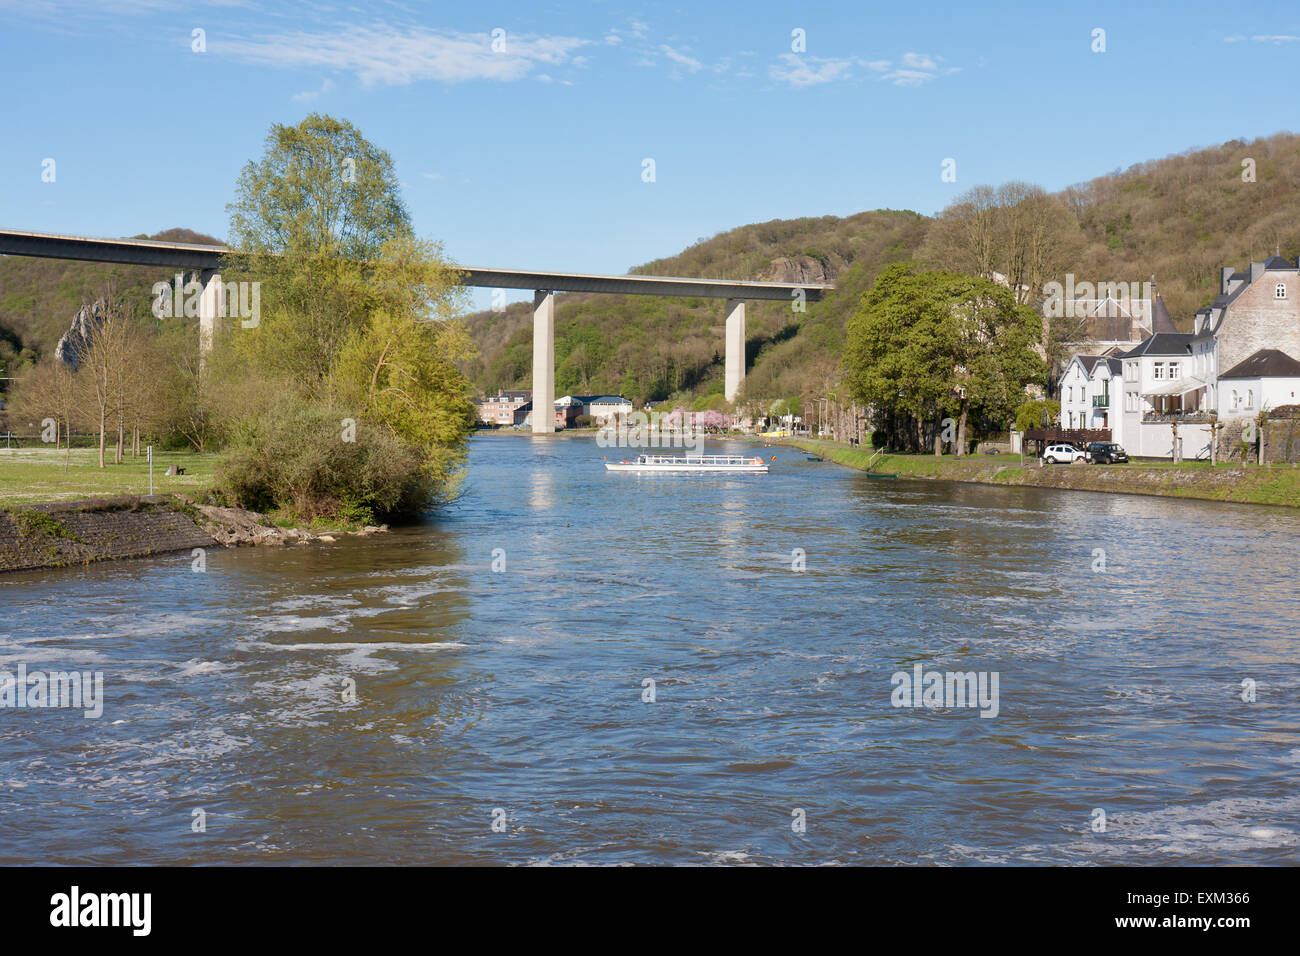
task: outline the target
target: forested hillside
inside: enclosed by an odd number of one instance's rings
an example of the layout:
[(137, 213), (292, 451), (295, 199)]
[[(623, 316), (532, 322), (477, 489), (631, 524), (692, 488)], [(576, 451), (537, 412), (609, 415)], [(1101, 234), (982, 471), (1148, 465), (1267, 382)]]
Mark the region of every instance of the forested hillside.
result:
[[(839, 282), (841, 287), (826, 302), (810, 303), (801, 315), (782, 302), (748, 302), (746, 312), (751, 392), (798, 391), (806, 378), (834, 378), (847, 315), (860, 293), (887, 263), (910, 259), (926, 234), (926, 219), (914, 212), (885, 210), (851, 216), (780, 220), (742, 227), (701, 242), (674, 257), (657, 260), (632, 271), (644, 274)], [(705, 395), (722, 393), (723, 304), (720, 300), (571, 294), (558, 298), (556, 343), (556, 393), (621, 393), (637, 399), (657, 401), (686, 394)], [(479, 313), (469, 318), (469, 327), (480, 353), (465, 370), (482, 390), (528, 383), (531, 360), (531, 303), (518, 303), (499, 313)]]
[[(131, 304), (135, 312), (147, 315), (151, 301), (150, 290), (154, 282), (170, 279), (175, 270), (123, 265), (10, 256), (0, 258), (0, 365), (8, 369), (6, 376), (52, 352), (80, 308), (112, 292)], [(219, 240), (181, 227), (150, 235), (138, 235), (131, 238), (219, 245)]]

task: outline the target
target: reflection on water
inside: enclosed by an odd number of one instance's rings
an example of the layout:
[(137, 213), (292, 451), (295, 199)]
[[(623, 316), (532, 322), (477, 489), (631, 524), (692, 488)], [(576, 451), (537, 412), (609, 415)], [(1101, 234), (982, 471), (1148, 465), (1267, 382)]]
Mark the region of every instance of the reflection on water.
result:
[[(0, 668), (102, 670), (107, 703), (99, 721), (66, 710), (0, 709), (0, 859), (54, 862), (317, 862), (1260, 863), (1294, 862), (1300, 839), (1296, 573), (1300, 517), (1281, 510), (1086, 493), (871, 479), (782, 450), (767, 477), (606, 474), (591, 438), (506, 436), (475, 439), (464, 500), (421, 527), (325, 545), (210, 553), (207, 574), (191, 573), (188, 555), (1, 577)], [(998, 672), (1002, 696), (995, 720), (967, 710), (890, 707), (891, 673), (917, 663), (938, 670)], [(791, 832), (791, 809), (807, 811), (807, 833)], [(1106, 833), (1091, 831), (1093, 809), (1106, 810)], [(195, 808), (206, 812), (207, 833), (190, 831)], [(1256, 681), (1256, 702), (1242, 701), (1242, 680)], [(495, 808), (506, 811), (506, 833), (491, 830)], [(806, 570), (791, 571), (792, 550), (806, 552)]]

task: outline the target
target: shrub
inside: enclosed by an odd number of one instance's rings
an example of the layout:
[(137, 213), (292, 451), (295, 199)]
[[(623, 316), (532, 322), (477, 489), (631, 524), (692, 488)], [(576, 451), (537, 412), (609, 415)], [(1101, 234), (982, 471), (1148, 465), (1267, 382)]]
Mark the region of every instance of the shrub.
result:
[(586, 428), (595, 427), (597, 422), (594, 416), (587, 414), (583, 414), (576, 417), (574, 426), (578, 428)]
[(416, 514), (431, 503), (433, 486), (418, 451), (386, 430), (356, 420), (354, 436), (342, 425), (348, 411), (335, 407), (290, 404), (269, 409), (243, 430), (229, 451), (228, 459), (217, 469), (216, 490), (231, 504), (257, 511), (283, 510), (306, 522), (322, 516), (363, 524), (382, 518)]

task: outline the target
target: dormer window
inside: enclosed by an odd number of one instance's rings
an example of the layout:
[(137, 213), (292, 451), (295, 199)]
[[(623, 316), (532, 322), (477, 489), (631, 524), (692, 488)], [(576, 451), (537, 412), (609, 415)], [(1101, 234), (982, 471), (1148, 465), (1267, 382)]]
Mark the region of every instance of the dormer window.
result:
[(1285, 283), (1278, 282), (1275, 287), (1275, 299), (1281, 300), (1287, 298), (1287, 292)]

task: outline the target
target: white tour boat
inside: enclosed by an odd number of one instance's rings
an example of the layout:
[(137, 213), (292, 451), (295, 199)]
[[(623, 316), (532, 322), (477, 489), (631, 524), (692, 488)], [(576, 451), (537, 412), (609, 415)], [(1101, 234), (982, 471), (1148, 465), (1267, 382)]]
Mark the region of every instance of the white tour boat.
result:
[(605, 461), (605, 468), (610, 471), (622, 471), (656, 473), (767, 473), (769, 469), (768, 462), (757, 456), (713, 455), (688, 455), (683, 457), (643, 454), (633, 460)]

